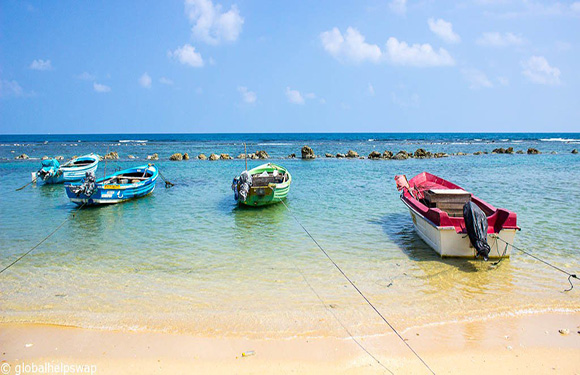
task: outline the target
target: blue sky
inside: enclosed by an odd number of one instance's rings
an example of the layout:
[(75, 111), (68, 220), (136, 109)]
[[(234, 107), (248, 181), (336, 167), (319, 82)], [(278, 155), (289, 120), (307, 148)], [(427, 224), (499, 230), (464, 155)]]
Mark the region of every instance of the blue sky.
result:
[(580, 1), (544, 2), (513, 0), (420, 1), (252, 1), (248, 0), (122, 1), (24, 1), (0, 0), (0, 133), (264, 132), (414, 132), (467, 131), (485, 132), (508, 131), (578, 131), (580, 127)]

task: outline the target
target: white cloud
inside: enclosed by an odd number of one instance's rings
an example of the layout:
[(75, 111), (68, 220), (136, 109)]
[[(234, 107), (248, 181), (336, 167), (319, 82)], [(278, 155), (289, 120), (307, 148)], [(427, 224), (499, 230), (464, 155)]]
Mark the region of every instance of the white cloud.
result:
[(144, 88), (151, 88), (152, 80), (148, 73), (144, 73), (138, 80), (140, 85)]
[(188, 65), (192, 67), (204, 67), (204, 62), (200, 53), (195, 52), (195, 48), (194, 46), (186, 44), (181, 47), (177, 48), (174, 52), (169, 51), (167, 56), (177, 59), (181, 64)]
[(389, 4), (389, 9), (390, 7), (391, 11), (399, 15), (405, 15), (407, 10), (406, 4), (407, 0), (392, 0)]
[(166, 85), (173, 85), (174, 83), (173, 81), (165, 77), (161, 77), (159, 80), (159, 83)]
[(244, 102), (249, 104), (253, 104), (257, 101), (257, 96), (255, 92), (249, 91), (248, 88), (243, 86), (241, 86), (237, 87), (238, 91), (241, 95)]
[(476, 43), (483, 46), (500, 47), (505, 47), (515, 45), (521, 45), (526, 41), (520, 36), (515, 35), (512, 33), (506, 33), (502, 34), (498, 32), (487, 32), (483, 33), (481, 37), (477, 39)]
[(17, 81), (11, 80), (13, 81), (1, 80), (0, 81), (0, 98), (16, 97), (20, 97), (24, 95), (24, 91)]
[(222, 41), (233, 42), (237, 40), (241, 32), (244, 20), (240, 15), (236, 5), (232, 5), (228, 12), (222, 12), (222, 8), (221, 4), (213, 4), (211, 0), (185, 0), (185, 9), (189, 19), (192, 24), (192, 33), (195, 38), (209, 44), (218, 44)]
[(298, 104), (302, 105), (306, 103), (304, 98), (298, 90), (293, 90), (289, 88), (291, 87), (287, 87), (286, 90), (286, 94), (287, 98), (290, 103)]
[(500, 84), (500, 85), (504, 86), (508, 86), (509, 84), (509, 79), (506, 77), (501, 76), (497, 77), (497, 79)]
[(381, 50), (377, 45), (365, 43), (365, 38), (356, 28), (348, 27), (343, 37), (339, 29), (335, 27), (332, 30), (321, 33), (320, 36), (324, 49), (334, 57), (342, 61), (348, 61), (358, 63), (368, 60), (368, 61), (377, 62), (381, 59)]
[(443, 40), (449, 43), (459, 43), (461, 40), (460, 36), (453, 31), (452, 24), (442, 19), (437, 19), (436, 21), (432, 18), (428, 19), (428, 23), (430, 30)]
[(475, 69), (462, 69), (461, 72), (464, 77), (469, 83), (469, 88), (472, 89), (489, 88), (494, 87), (492, 83), (488, 78), (482, 71)]
[(375, 90), (372, 84), (370, 82), (368, 85), (368, 92), (370, 96), (374, 96), (375, 94)]
[(103, 93), (107, 93), (111, 91), (111, 89), (110, 87), (103, 84), (100, 84), (96, 82), (94, 82), (93, 85), (93, 87), (96, 92)]
[(33, 61), (30, 66), (30, 69), (34, 70), (43, 71), (51, 70), (52, 68), (51, 61), (49, 60), (45, 60), (39, 59)]
[(410, 46), (406, 43), (402, 41), (400, 43), (395, 37), (390, 37), (386, 44), (386, 51), (385, 53), (388, 61), (395, 65), (423, 67), (440, 66), (452, 66), (456, 63), (454, 60), (445, 49), (441, 48), (436, 52), (429, 44), (414, 44)]
[(532, 56), (531, 58), (521, 63), (523, 69), (522, 74), (528, 78), (532, 83), (552, 85), (560, 84), (560, 76), (561, 72), (558, 68), (550, 66), (547, 60), (542, 56)]
[(74, 77), (80, 80), (90, 81), (94, 81), (96, 78), (96, 76), (91, 74), (87, 72), (84, 72)]

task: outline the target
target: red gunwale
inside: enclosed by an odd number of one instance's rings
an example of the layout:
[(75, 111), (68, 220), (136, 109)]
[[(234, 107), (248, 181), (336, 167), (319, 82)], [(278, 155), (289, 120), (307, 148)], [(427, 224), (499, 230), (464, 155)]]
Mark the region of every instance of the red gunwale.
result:
[[(401, 195), (401, 199), (411, 208), (439, 228), (446, 227), (454, 227), (457, 233), (466, 233), (465, 224), (463, 217), (450, 217), (446, 212), (436, 208), (430, 208), (426, 206), (414, 197), (408, 189), (404, 188)], [(517, 225), (517, 217), (516, 213), (501, 208), (497, 208), (472, 194), (471, 200), (481, 208), (487, 216), (488, 224), (488, 233), (498, 233), (503, 229), (520, 229)], [(409, 180), (410, 187), (418, 190), (439, 189), (465, 189), (444, 179), (426, 172), (423, 172)]]

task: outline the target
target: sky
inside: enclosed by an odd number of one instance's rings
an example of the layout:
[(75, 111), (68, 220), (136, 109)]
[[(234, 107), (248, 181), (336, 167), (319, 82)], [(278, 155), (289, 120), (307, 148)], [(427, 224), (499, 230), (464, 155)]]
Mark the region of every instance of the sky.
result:
[(24, 1), (0, 0), (0, 133), (150, 133), (339, 132), (580, 132), (580, 1), (487, 0), (443, 1), (426, 0), (292, 1), (216, 0), (70, 1)]

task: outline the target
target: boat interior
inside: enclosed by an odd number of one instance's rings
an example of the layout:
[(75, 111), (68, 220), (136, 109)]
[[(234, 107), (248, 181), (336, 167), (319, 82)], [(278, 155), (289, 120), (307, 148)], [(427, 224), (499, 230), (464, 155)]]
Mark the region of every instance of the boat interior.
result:
[(148, 179), (152, 177), (152, 172), (146, 169), (144, 173), (140, 172), (133, 172), (120, 174), (112, 177), (108, 179), (102, 181), (101, 183), (106, 185), (108, 184), (112, 185), (121, 184), (128, 184), (137, 183)]
[(282, 174), (277, 170), (272, 171), (274, 172), (269, 172), (265, 171), (259, 174), (252, 174), (252, 187), (262, 186), (266, 186), (271, 183), (278, 184), (285, 182), (288, 178), (288, 174), (286, 172)]
[(64, 164), (63, 167), (80, 167), (92, 164), (96, 161), (89, 159), (74, 159), (76, 160), (72, 160)]

